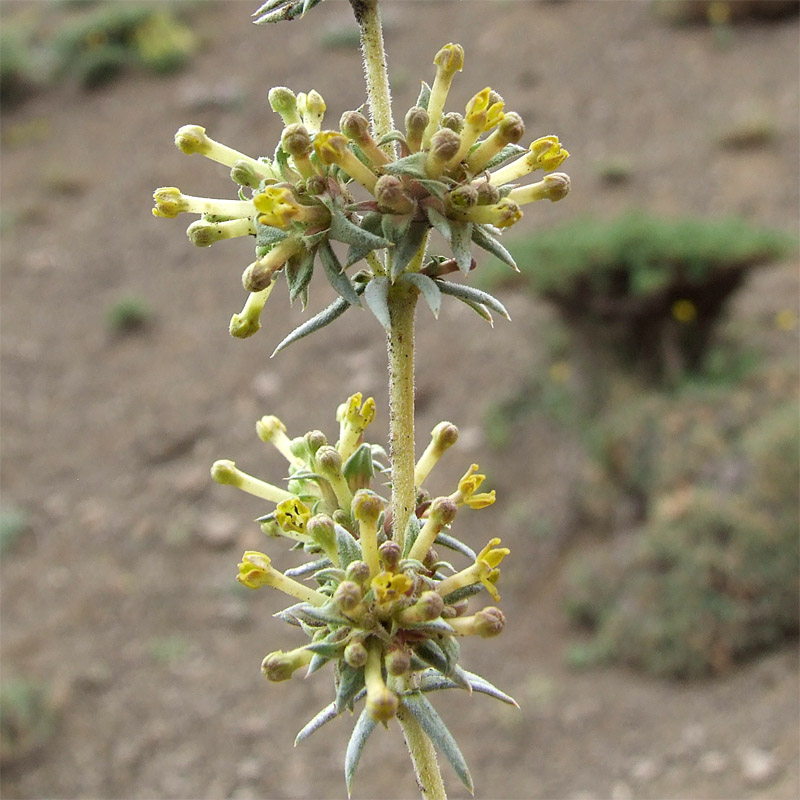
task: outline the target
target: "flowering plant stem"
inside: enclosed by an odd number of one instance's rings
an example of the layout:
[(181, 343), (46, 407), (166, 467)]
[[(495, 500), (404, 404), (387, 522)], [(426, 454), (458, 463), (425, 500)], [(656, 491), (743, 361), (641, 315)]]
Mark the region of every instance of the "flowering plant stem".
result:
[(434, 748), (430, 739), (425, 733), (416, 718), (401, 705), (398, 709), (396, 716), (402, 729), (404, 738), (412, 761), (418, 786), (422, 796), (423, 800), (446, 800), (446, 794)]

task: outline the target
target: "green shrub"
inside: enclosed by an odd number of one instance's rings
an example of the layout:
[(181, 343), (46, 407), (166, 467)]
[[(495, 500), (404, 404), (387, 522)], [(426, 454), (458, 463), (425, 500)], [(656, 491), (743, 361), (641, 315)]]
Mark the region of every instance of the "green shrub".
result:
[(683, 374), (700, 372), (716, 326), (729, 299), (753, 268), (779, 259), (795, 247), (794, 239), (783, 233), (754, 228), (734, 219), (712, 222), (693, 220), (665, 220), (631, 213), (611, 222), (584, 219), (556, 230), (537, 232), (536, 236), (511, 242), (510, 248), (532, 290), (553, 304), (575, 335), (577, 349), (586, 355), (585, 361), (599, 371), (610, 367), (597, 351), (605, 351), (613, 364), (620, 364), (648, 380), (672, 382)]
[(687, 677), (720, 671), (748, 655), (774, 646), (798, 631), (798, 517), (800, 505), (800, 423), (791, 380), (784, 385), (790, 398), (765, 411), (765, 398), (755, 392), (764, 375), (755, 375), (750, 385), (726, 396), (719, 387), (693, 387), (677, 396), (651, 395), (616, 409), (606, 435), (603, 465), (619, 493), (641, 498), (643, 525), (639, 530), (603, 543), (593, 553), (574, 556), (567, 576), (566, 610), (575, 623), (591, 630), (591, 640), (573, 652), (572, 662), (584, 665), (590, 660), (623, 663), (660, 675)]

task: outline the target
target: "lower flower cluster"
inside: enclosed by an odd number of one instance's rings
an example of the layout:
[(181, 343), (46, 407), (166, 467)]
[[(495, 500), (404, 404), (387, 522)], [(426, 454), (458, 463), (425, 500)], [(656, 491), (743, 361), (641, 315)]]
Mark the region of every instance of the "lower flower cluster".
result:
[[(478, 492), (485, 477), (472, 464), (452, 494), (432, 498), (422, 485), (439, 458), (459, 437), (455, 426), (445, 421), (433, 428), (431, 441), (416, 465), (417, 506), (407, 525), (401, 542), (393, 538), (390, 504), (376, 489), (389, 479), (388, 459), (382, 447), (364, 442), (363, 433), (375, 416), (375, 402), (356, 393), (338, 408), (339, 438), (333, 446), (318, 429), (292, 440), (276, 417), (264, 417), (256, 424), (259, 438), (274, 445), (290, 463), (287, 490), (242, 473), (232, 461), (216, 461), (211, 474), (218, 483), (233, 485), (275, 504), (274, 510), (258, 519), (266, 536), (287, 538), (311, 557), (306, 564), (281, 573), (263, 551), (245, 551), (237, 579), (251, 590), (270, 585), (298, 601), (276, 615), (291, 625), (301, 628), (310, 641), (300, 647), (269, 653), (262, 662), (262, 672), (271, 681), (285, 681), (303, 667), (308, 675), (332, 662), (336, 698), (298, 734), (298, 742), (364, 698), (365, 705), (351, 739), (346, 766), (348, 787), (365, 741), (378, 722), (385, 724), (403, 709), (417, 718), (425, 731), (453, 765), (465, 784), (471, 788), (470, 777), (457, 745), (425, 695), (434, 690), (457, 688), (482, 692), (516, 706), (514, 700), (482, 678), (459, 665), (459, 638), (468, 635), (490, 638), (498, 635), (506, 624), (501, 610), (491, 605), (469, 613), (469, 599), (485, 589), (496, 603), (500, 563), (510, 551), (493, 538), (477, 553), (449, 532), (459, 508), (483, 509), (494, 502), (495, 492)], [(446, 549), (468, 559), (469, 565), (459, 571), (440, 555)]]

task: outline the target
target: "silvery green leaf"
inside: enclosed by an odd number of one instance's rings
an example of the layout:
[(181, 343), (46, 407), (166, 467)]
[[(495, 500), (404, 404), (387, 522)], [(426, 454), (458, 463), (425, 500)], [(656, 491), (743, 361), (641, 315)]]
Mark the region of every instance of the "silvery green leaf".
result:
[[(360, 224), (360, 228), (365, 231), (372, 234), (377, 238), (382, 238), (381, 222), (383, 215), (374, 211), (366, 213), (362, 218)], [(345, 268), (359, 261), (376, 248), (372, 246), (371, 242), (365, 240), (358, 244), (352, 244), (349, 249), (345, 261)]]
[(513, 258), (507, 249), (493, 236), (487, 231), (487, 226), (474, 224), (472, 234), (472, 241), (476, 243), (481, 248), (489, 252), (502, 261), (513, 268), (516, 272), (520, 272)]
[(464, 689), (471, 695), (473, 690), (464, 670), (456, 663), (449, 672), (448, 676), (458, 687)]
[(453, 253), (459, 268), (465, 275), (468, 274), (472, 266), (471, 243), (473, 223), (469, 222), (457, 222), (451, 221), (450, 227), (452, 232), (450, 241)]
[(359, 296), (349, 278), (344, 272), (341, 263), (327, 240), (320, 244), (318, 249), (325, 273), (331, 285), (345, 301), (355, 306), (360, 306)]
[(385, 144), (392, 142), (405, 142), (405, 135), (401, 132), (397, 130), (393, 130), (383, 136), (377, 141), (377, 145), (381, 147)]
[(359, 544), (349, 531), (340, 525), (335, 523), (335, 529), (337, 549), (341, 568), (346, 569), (349, 564), (362, 559), (362, 552)]
[(339, 716), (334, 703), (330, 703), (313, 717), (300, 731), (295, 738), (294, 745), (296, 746), (317, 730), (323, 725)]
[(406, 215), (388, 214), (382, 214), (381, 225), (382, 232), (385, 238), (396, 244), (404, 237), (413, 218), (413, 214), (404, 214)]
[[(320, 569), (314, 573), (314, 578), (321, 584), (331, 581), (338, 583), (345, 579), (345, 574), (344, 570), (331, 566)], [(327, 564), (331, 564), (329, 560)], [(288, 575), (288, 571), (284, 573)]]
[(254, 222), (256, 230), (256, 247), (269, 249), (273, 246), (287, 238), (288, 232), (272, 226), (263, 225), (258, 222), (258, 215), (255, 215)]
[(409, 272), (404, 274), (400, 280), (409, 282), (416, 286), (420, 291), (431, 310), (435, 318), (437, 318), (441, 307), (441, 292), (437, 284), (429, 277), (420, 273), (413, 273)]
[(390, 282), (387, 276), (377, 276), (368, 283), (363, 295), (368, 307), (388, 333), (391, 331), (391, 320), (388, 303), (388, 293), (390, 286)]
[(404, 630), (422, 631), (452, 636), (455, 632), (451, 626), (443, 619), (438, 618), (434, 620), (416, 623), (402, 626)]
[(401, 702), (416, 719), (438, 751), (447, 759), (466, 788), (472, 793), (475, 789), (465, 760), (455, 740), (445, 724), (432, 705), (421, 692), (412, 692), (401, 697)]
[(358, 692), (364, 687), (364, 668), (354, 669), (342, 660), (337, 662), (336, 668), (338, 681), (337, 686), (337, 693), (335, 701), (336, 710), (340, 713), (352, 705)]
[(460, 647), (458, 640), (455, 636), (445, 636), (438, 640), (437, 643), (442, 651), (447, 663), (447, 668), (445, 672), (447, 676), (452, 678), (454, 669), (457, 667), (460, 654)]
[(394, 175), (407, 175), (419, 179), (427, 179), (427, 174), (425, 170), (426, 153), (422, 152), (418, 152), (392, 162), (385, 164), (382, 168), (384, 173)]
[(417, 182), (421, 185), (432, 195), (443, 201), (445, 195), (451, 188), (449, 185), (439, 180), (424, 178), (417, 178)]
[(431, 87), (424, 81), (422, 81), (421, 90), (416, 102), (416, 105), (427, 110), (430, 97), (431, 93)]
[(332, 215), (330, 226), (328, 230), (329, 237), (337, 241), (360, 247), (368, 246), (371, 250), (383, 248), (390, 246), (392, 242), (349, 220), (338, 208)]
[(433, 207), (426, 207), (425, 212), (432, 226), (450, 243), (452, 238), (451, 224), (450, 220)]
[(324, 557), (315, 561), (308, 562), (299, 566), (285, 570), (284, 574), (289, 577), (298, 578), (302, 578), (317, 572), (318, 570), (322, 570), (333, 565), (328, 557)]
[(441, 533), (436, 538), (435, 542), (460, 553), (467, 557), (471, 561), (475, 561), (476, 555), (474, 551), (458, 539), (447, 534)]
[(404, 532), (403, 549), (402, 555), (405, 557), (410, 551), (420, 532), (420, 524), (418, 519), (415, 514), (411, 514)]
[[(331, 660), (331, 656), (318, 653), (314, 653), (306, 671), (306, 677), (311, 675)], [(307, 649), (311, 649), (310, 645)]]
[(350, 797), (354, 775), (364, 747), (367, 740), (378, 724), (370, 717), (366, 709), (363, 709), (357, 721), (350, 738), (347, 748), (345, 758), (345, 775), (348, 795)]
[(527, 152), (527, 149), (516, 144), (508, 144), (498, 152), (487, 164), (484, 168), (484, 171), (492, 170), (509, 160), (520, 156)]
[(340, 297), (325, 309), (295, 329), (282, 340), (273, 352), (271, 358), (279, 352), (295, 342), (314, 332), (328, 325), (346, 312), (351, 306), (350, 302)]
[(289, 295), (290, 303), (293, 303), (295, 299), (305, 291), (313, 275), (314, 255), (313, 251), (305, 250), (299, 256), (289, 259), (284, 269), (289, 290)]
[(254, 24), (260, 24), (275, 23), (286, 20), (292, 20), (301, 17), (309, 10), (319, 4), (322, 0), (267, 0), (252, 16), (258, 17), (254, 20)]
[(479, 593), (484, 589), (481, 583), (477, 583), (471, 585), (459, 588), (443, 597), (443, 599), (447, 605), (452, 605), (462, 600), (473, 596)]
[(304, 246), (309, 250), (314, 250), (320, 242), (328, 237), (328, 230), (326, 229), (310, 234), (306, 234), (301, 236)]
[(464, 670), (464, 674), (469, 682), (474, 691), (486, 694), (518, 708), (520, 706), (514, 698), (500, 690), (487, 680), (480, 675)]
[(406, 268), (411, 261), (418, 253), (423, 243), (428, 227), (427, 223), (417, 221), (410, 224), (405, 235), (395, 248), (391, 255), (391, 274), (392, 280), (396, 279)]
[(447, 675), (448, 669), (448, 662), (442, 649), (434, 640), (427, 639), (420, 642), (413, 644), (412, 648), (419, 658), (443, 674)]
[(348, 459), (343, 466), (342, 471), (346, 480), (351, 481), (355, 481), (360, 485), (369, 485), (375, 473), (372, 449), (370, 445), (366, 443), (362, 443)]
[(335, 607), (332, 603), (327, 603), (323, 606), (319, 607), (308, 604), (304, 610), (303, 608), (301, 619), (307, 621), (317, 622), (323, 625), (335, 625), (339, 626), (349, 624), (348, 620), (339, 614)]
[(442, 292), (455, 297), (463, 301), (481, 305), (498, 313), (510, 320), (508, 312), (500, 301), (488, 293), (472, 287), (443, 280), (437, 280), (436, 282)]

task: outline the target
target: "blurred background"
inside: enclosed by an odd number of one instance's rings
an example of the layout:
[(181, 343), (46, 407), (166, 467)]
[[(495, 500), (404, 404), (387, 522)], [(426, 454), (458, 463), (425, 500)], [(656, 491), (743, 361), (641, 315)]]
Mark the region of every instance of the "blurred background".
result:
[[(459, 529), (474, 547), (496, 534), (512, 549), (500, 588), (508, 625), (500, 639), (463, 643), (464, 663), (519, 699), (521, 711), (453, 692), (437, 698), (484, 798), (788, 798), (798, 796), (798, 235), (800, 154), (797, 2), (386, 1), (383, 8), (396, 120), (412, 105), (442, 43), (460, 42), (467, 54), (446, 109), (457, 110), (487, 84), (527, 121), (526, 141), (555, 132), (568, 150), (573, 191), (563, 203), (531, 205), (505, 241), (522, 268), (521, 277), (487, 260), (469, 279), (500, 296), (515, 321), (490, 327), (464, 307), (446, 303), (438, 323), (422, 307), (418, 315), (418, 448), (442, 418), (458, 424), (462, 435), (435, 473), (430, 489), (447, 494), (472, 461), (479, 462), (499, 500), (491, 509), (459, 516)], [(265, 652), (299, 645), (294, 632), (270, 616), (283, 605), (277, 594), (247, 592), (234, 581), (241, 550), (263, 548), (259, 500), (212, 484), (207, 468), (218, 457), (277, 482), (285, 465), (255, 437), (255, 419), (276, 413), (294, 436), (316, 427), (335, 437), (334, 408), (355, 390), (374, 395), (381, 410), (372, 439), (386, 439), (384, 335), (373, 318), (355, 312), (269, 361), (273, 347), (305, 316), (276, 289), (258, 335), (243, 342), (228, 337), (228, 320), (244, 301), (239, 275), (252, 256), (251, 243), (237, 240), (195, 250), (184, 237), (185, 222), (152, 218), (151, 192), (171, 184), (194, 196), (234, 197), (226, 169), (175, 150), (172, 135), (183, 123), (201, 124), (212, 137), (253, 156), (272, 153), (282, 125), (265, 100), (275, 84), (324, 95), (330, 124), (364, 101), (357, 31), (345, 0), (328, 0), (302, 21), (256, 29), (249, 20), (257, 2), (5, 2), (0, 7), (2, 331), (2, 657), (0, 745), (3, 797), (208, 798), (346, 797), (341, 764), (352, 721), (343, 717), (293, 750), (293, 735), (333, 696), (329, 673), (267, 685), (258, 667)], [(399, 732), (394, 725), (370, 739), (355, 782), (355, 798), (416, 796)], [(316, 277), (311, 288), (311, 312), (331, 301), (331, 290)], [(271, 548), (281, 569), (295, 565), (297, 555)], [(454, 798), (464, 793), (446, 765), (444, 777)]]

